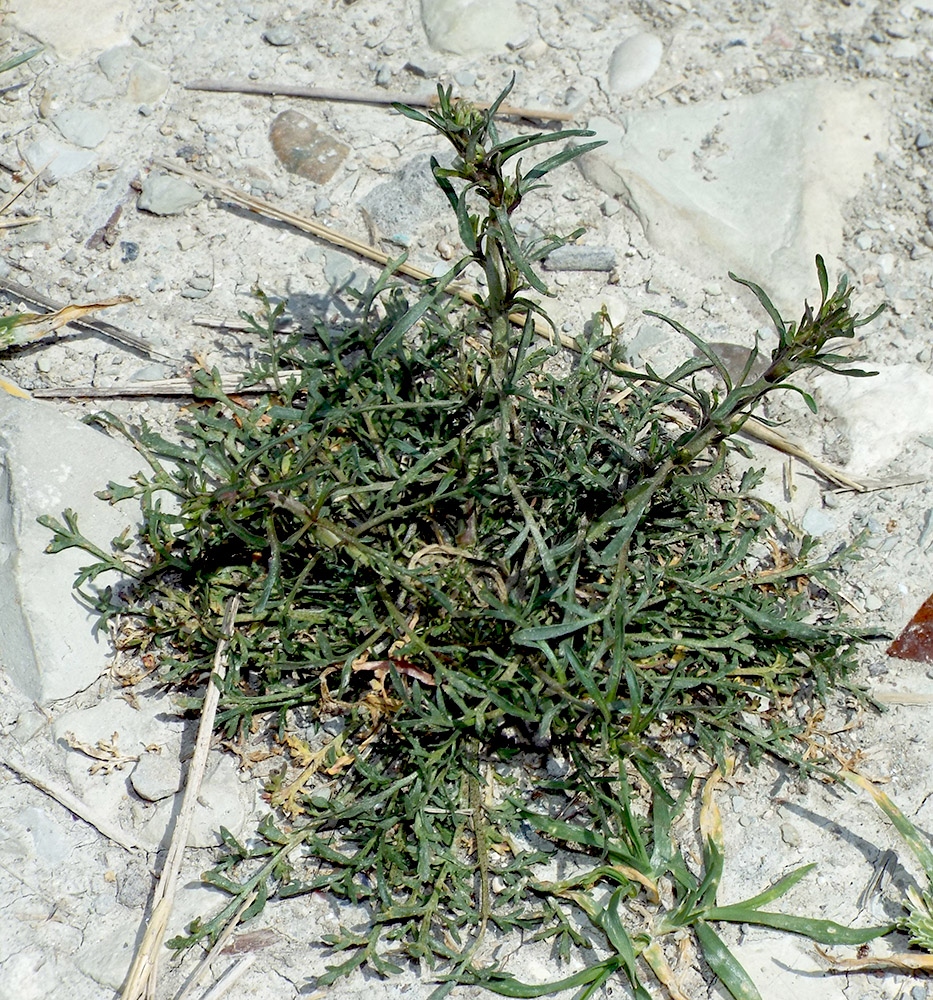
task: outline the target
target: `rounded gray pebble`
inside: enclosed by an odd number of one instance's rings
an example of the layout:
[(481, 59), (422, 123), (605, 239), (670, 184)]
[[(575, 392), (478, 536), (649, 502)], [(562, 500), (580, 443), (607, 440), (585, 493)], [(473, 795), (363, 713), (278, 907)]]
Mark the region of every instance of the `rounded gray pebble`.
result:
[(663, 49), (663, 44), (657, 36), (646, 32), (639, 32), (628, 37), (617, 46), (611, 56), (608, 75), (610, 91), (620, 94), (631, 93), (649, 81), (660, 66)]
[(296, 35), (293, 29), (289, 25), (283, 24), (280, 24), (269, 27), (263, 34), (263, 39), (269, 44), (273, 46), (279, 47), (291, 45), (296, 42)]
[[(154, 802), (174, 795), (181, 787), (181, 769), (178, 761), (158, 754), (146, 753), (140, 757), (130, 776), (130, 781), (137, 794), (145, 800)], [(161, 373), (158, 377), (165, 377)]]
[(179, 214), (201, 201), (201, 193), (192, 186), (179, 178), (160, 174), (151, 176), (144, 181), (137, 205), (139, 209), (157, 215), (172, 215)]

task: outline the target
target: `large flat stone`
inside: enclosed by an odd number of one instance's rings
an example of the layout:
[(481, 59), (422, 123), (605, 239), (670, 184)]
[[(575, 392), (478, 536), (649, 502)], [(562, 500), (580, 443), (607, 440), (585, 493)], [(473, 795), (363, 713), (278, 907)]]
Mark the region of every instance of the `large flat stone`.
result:
[(583, 175), (611, 195), (621, 197), (637, 215), (651, 243), (676, 258), (700, 277), (721, 277), (729, 270), (764, 285), (778, 306), (796, 316), (806, 295), (812, 299), (815, 289), (814, 255), (821, 252), (830, 262), (841, 251), (844, 201), (858, 191), (878, 152), (886, 148), (887, 93), (877, 82), (849, 85), (806, 80), (746, 98), (622, 115), (618, 122), (596, 117), (588, 123), (608, 144), (580, 158)]
[[(867, 378), (841, 378), (828, 373), (818, 375), (815, 397), (821, 412), (835, 423), (842, 435), (841, 445), (847, 456), (846, 469), (855, 475), (875, 475), (896, 460), (904, 450), (921, 436), (933, 434), (933, 375), (917, 365), (905, 364), (878, 366), (866, 364), (866, 368), (878, 371), (877, 375)], [(908, 466), (896, 472), (907, 474), (912, 471)]]
[[(35, 520), (45, 513), (59, 519), (68, 506), (78, 512), (80, 531), (103, 547), (139, 518), (139, 510), (128, 502), (114, 508), (93, 496), (111, 481), (126, 483), (145, 463), (134, 449), (60, 413), (49, 404), (0, 394), (0, 665), (16, 686), (31, 698), (44, 702), (66, 697), (90, 685), (108, 665), (108, 640), (95, 631), (96, 615), (79, 602), (72, 588), (78, 570), (95, 560), (83, 550), (71, 549), (52, 555), (45, 552), (52, 534)], [(98, 582), (115, 582), (112, 575)]]
[(129, 42), (131, 33), (143, 20), (143, 11), (150, 6), (139, 0), (79, 0), (27, 0), (16, 4), (5, 15), (10, 24), (56, 51), (58, 55), (67, 59), (74, 59), (89, 55), (94, 56), (116, 44)]

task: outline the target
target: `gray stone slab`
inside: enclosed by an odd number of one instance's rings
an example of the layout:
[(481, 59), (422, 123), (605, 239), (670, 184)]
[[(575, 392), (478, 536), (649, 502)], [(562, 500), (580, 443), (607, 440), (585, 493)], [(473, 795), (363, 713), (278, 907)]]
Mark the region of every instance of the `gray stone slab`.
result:
[[(139, 518), (138, 509), (128, 504), (112, 507), (93, 496), (111, 480), (126, 483), (145, 463), (132, 448), (62, 414), (49, 404), (0, 394), (0, 666), (20, 690), (41, 703), (66, 697), (90, 685), (105, 669), (109, 653), (107, 639), (95, 631), (96, 616), (80, 603), (71, 587), (77, 571), (94, 559), (78, 548), (52, 555), (44, 552), (52, 534), (35, 520), (45, 513), (60, 519), (65, 507), (78, 511), (80, 529), (103, 546)], [(116, 583), (112, 575), (100, 583)]]
[[(914, 364), (869, 366), (879, 374), (868, 378), (845, 378), (822, 373), (818, 376), (815, 398), (824, 418), (831, 418), (842, 433), (847, 457), (846, 469), (856, 475), (874, 475), (898, 458), (903, 450), (921, 436), (933, 434), (933, 374)], [(906, 467), (898, 471), (906, 474), (914, 470)]]
[(888, 97), (883, 85), (873, 81), (855, 86), (807, 80), (745, 98), (622, 115), (617, 122), (597, 117), (588, 123), (608, 145), (585, 155), (579, 162), (584, 175), (608, 194), (622, 198), (639, 218), (651, 243), (679, 260), (701, 277), (721, 277), (730, 270), (772, 289), (776, 304), (796, 316), (806, 295), (813, 297), (816, 281), (813, 259), (818, 252), (831, 261), (841, 250), (844, 201), (858, 191), (878, 152), (886, 147)]
[(147, 5), (143, 0), (80, 0), (80, 6), (73, 0), (30, 0), (12, 5), (6, 16), (11, 27), (15, 27), (55, 50), (59, 56), (72, 60), (93, 55), (116, 44), (129, 41), (131, 27), (142, 19)]

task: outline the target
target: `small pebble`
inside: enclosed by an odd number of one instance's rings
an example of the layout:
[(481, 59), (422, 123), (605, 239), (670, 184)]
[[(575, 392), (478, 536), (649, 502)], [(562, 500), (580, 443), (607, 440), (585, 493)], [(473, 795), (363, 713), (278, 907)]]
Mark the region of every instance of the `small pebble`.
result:
[(205, 291), (210, 291), (213, 287), (213, 279), (207, 276), (194, 276), (188, 280), (189, 287)]
[(105, 139), (110, 130), (108, 117), (102, 112), (90, 110), (71, 109), (63, 112), (55, 117), (54, 122), (56, 127), (66, 140), (79, 147), (89, 149), (96, 147)]
[(405, 62), (404, 70), (422, 78), (431, 78), (439, 76), (441, 71), (440, 65), (423, 60)]
[(49, 359), (43, 355), (36, 360), (36, 367), (37, 371), (43, 374), (48, 374), (51, 370), (52, 365)]
[(392, 73), (390, 68), (387, 64), (383, 63), (377, 69), (375, 81), (376, 85), (382, 87), (388, 87), (391, 82), (392, 77)]
[(832, 531), (835, 526), (835, 521), (821, 509), (815, 507), (811, 507), (805, 512), (801, 521), (801, 526), (807, 534), (815, 537), (819, 537)]
[(619, 94), (631, 93), (648, 82), (660, 66), (663, 50), (663, 44), (657, 36), (646, 32), (640, 32), (630, 36), (619, 44), (613, 52), (610, 61), (608, 77), (610, 90)]
[[(140, 797), (148, 801), (158, 801), (174, 794), (181, 786), (181, 769), (177, 761), (161, 754), (147, 753), (142, 755), (131, 773), (130, 780), (133, 788)], [(134, 379), (140, 380), (138, 372)], [(165, 376), (158, 375), (157, 379)]]
[(869, 676), (875, 677), (882, 676), (888, 673), (889, 669), (887, 663), (881, 660), (871, 662), (868, 667)]
[(162, 67), (140, 59), (135, 61), (130, 70), (127, 88), (127, 93), (131, 100), (139, 104), (153, 104), (160, 100), (165, 93), (171, 81), (168, 72)]
[(333, 138), (318, 128), (316, 124), (298, 111), (290, 109), (283, 112), (274, 119), (269, 131), (270, 142), (277, 158), (290, 173), (297, 174), (317, 183), (323, 184), (330, 180), (349, 154), (349, 146)]
[(476, 74), (469, 71), (461, 71), (454, 74), (454, 79), (459, 86), (463, 88), (469, 88), (475, 86), (477, 79)]
[(620, 203), (615, 199), (611, 198), (607, 198), (603, 203), (601, 207), (602, 213), (608, 218), (615, 216), (621, 209)]
[(137, 260), (139, 255), (140, 249), (137, 243), (130, 241), (120, 241), (120, 247), (122, 254), (121, 262), (125, 264)]
[(331, 207), (331, 202), (327, 197), (322, 195), (315, 200), (313, 208), (314, 214), (319, 216), (325, 214)]
[(865, 600), (865, 608), (869, 611), (879, 611), (884, 605), (883, 601), (877, 594), (869, 594)]
[(134, 31), (131, 36), (136, 43), (141, 47), (145, 47), (151, 44), (154, 40), (154, 36), (145, 26), (141, 26)]
[(280, 47), (292, 45), (296, 42), (297, 38), (293, 29), (288, 24), (276, 24), (267, 29), (262, 36), (267, 43), (273, 46)]
[(166, 365), (159, 363), (152, 363), (137, 370), (131, 377), (131, 381), (157, 381), (168, 377), (171, 373), (169, 369)]
[(872, 237), (866, 233), (861, 233), (856, 239), (856, 244), (858, 248), (864, 251), (867, 251), (871, 249), (873, 241)]
[(77, 254), (75, 248), (70, 248), (63, 256), (63, 260), (65, 263), (72, 264), (77, 260)]
[(780, 830), (782, 839), (789, 847), (798, 847), (802, 841), (799, 833), (795, 827), (789, 823), (781, 823)]
[(922, 150), (932, 145), (933, 145), (933, 139), (928, 132), (922, 130), (918, 134), (915, 141), (915, 145), (918, 150)]
[(137, 202), (138, 209), (157, 215), (176, 215), (197, 204), (201, 199), (201, 193), (192, 186), (180, 178), (160, 174), (149, 176), (142, 184), (142, 191)]

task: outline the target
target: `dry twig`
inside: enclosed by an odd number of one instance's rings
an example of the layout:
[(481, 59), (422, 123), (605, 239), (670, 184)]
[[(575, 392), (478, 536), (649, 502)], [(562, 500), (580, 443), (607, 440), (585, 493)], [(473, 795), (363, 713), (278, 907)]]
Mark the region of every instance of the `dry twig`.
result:
[[(436, 94), (420, 97), (386, 91), (355, 92), (295, 85), (256, 82), (247, 80), (223, 80), (199, 79), (186, 84), (185, 89), (190, 90), (230, 93), (259, 94), (269, 96), (284, 96), (329, 101), (383, 105), (399, 103), (422, 108), (434, 108), (438, 102)], [(497, 109), (500, 116), (516, 117), (543, 122), (572, 120), (574, 116), (571, 112), (548, 109), (532, 109), (503, 104)], [(488, 108), (490, 104), (482, 102), (470, 102), (473, 106), (482, 109)]]
[(184, 796), (160, 878), (153, 897), (153, 906), (143, 939), (137, 952), (121, 996), (122, 1000), (155, 1000), (160, 952), (172, 907), (182, 860), (206, 765), (220, 693), (220, 684), (226, 672), (225, 656), (241, 597), (237, 594), (229, 598), (226, 604), (222, 628), (222, 636), (216, 647), (212, 673), (208, 681), (193, 757), (188, 769)]
[[(191, 377), (177, 377), (132, 385), (53, 387), (32, 390), (32, 395), (37, 398), (118, 398), (172, 396), (193, 396), (196, 383)], [(221, 377), (221, 387), (224, 392), (230, 394), (245, 395), (273, 391), (276, 385), (270, 378), (248, 386), (242, 386), (242, 376), (229, 375)], [(279, 380), (301, 377), (302, 371), (289, 369), (278, 373)]]
[(38, 775), (24, 764), (5, 758), (0, 763), (58, 802), (78, 817), (91, 825), (109, 840), (129, 851), (139, 850), (141, 845), (131, 836), (87, 805), (50, 778)]

